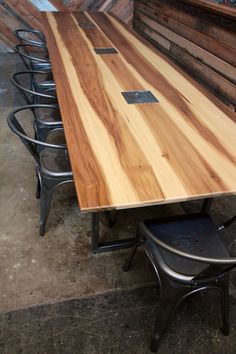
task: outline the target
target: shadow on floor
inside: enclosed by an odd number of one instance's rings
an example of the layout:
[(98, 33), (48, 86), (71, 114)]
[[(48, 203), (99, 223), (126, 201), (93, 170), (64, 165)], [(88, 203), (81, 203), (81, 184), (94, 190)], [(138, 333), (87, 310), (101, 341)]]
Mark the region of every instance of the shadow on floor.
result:
[[(56, 354), (60, 353), (67, 354), (150, 354), (149, 346), (157, 311), (159, 291), (155, 286), (141, 289), (112, 292), (102, 295), (48, 305), (39, 306), (3, 314), (0, 318), (1, 329), (0, 348), (1, 353), (11, 353), (40, 354), (45, 353)], [(225, 338), (219, 330), (221, 322), (219, 303), (219, 299), (214, 292), (195, 295), (185, 300), (177, 312), (167, 332), (163, 338), (158, 352), (168, 354), (194, 354), (199, 353), (234, 354), (236, 345), (236, 315), (235, 298), (231, 297), (230, 301), (231, 315), (231, 335)]]

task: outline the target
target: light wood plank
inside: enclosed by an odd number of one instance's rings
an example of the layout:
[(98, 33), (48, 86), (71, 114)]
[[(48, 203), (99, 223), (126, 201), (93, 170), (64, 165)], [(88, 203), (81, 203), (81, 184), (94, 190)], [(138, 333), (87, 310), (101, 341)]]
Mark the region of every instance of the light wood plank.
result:
[(13, 52), (14, 45), (1, 33), (0, 34), (0, 53), (11, 52)]
[(168, 40), (176, 44), (185, 50), (196, 58), (197, 58), (215, 70), (221, 73), (236, 83), (236, 67), (228, 63), (214, 55), (187, 39), (176, 33), (161, 25), (144, 14), (140, 14), (139, 18), (143, 21), (141, 22), (146, 25), (159, 34)]
[(4, 7), (0, 6), (0, 22), (4, 25), (12, 29), (13, 30), (23, 27), (22, 23), (7, 11)]
[[(149, 8), (141, 3), (136, 6), (135, 21), (140, 21), (144, 20), (144, 24), (147, 20), (147, 17), (157, 22), (178, 34), (194, 43), (204, 49), (213, 54), (232, 65), (236, 67), (236, 50), (219, 41), (215, 39), (188, 26), (179, 22), (172, 18), (161, 13), (156, 14), (149, 10)], [(234, 40), (235, 42), (235, 35)]]
[[(18, 42), (12, 31), (5, 23), (0, 21), (0, 33), (10, 42), (11, 42), (12, 45), (16, 44)], [(1, 13), (0, 15), (1, 17)]]
[(88, 0), (73, 0), (69, 1), (55, 0), (49, 0), (45, 1), (37, 0), (7, 0), (5, 1), (0, 1), (1, 5), (0, 6), (1, 10), (0, 17), (0, 30), (3, 35), (7, 46), (9, 41), (15, 43), (12, 32), (17, 28), (29, 27), (43, 31), (41, 15), (41, 10), (51, 10), (68, 11), (81, 9), (88, 9), (98, 11), (110, 11), (127, 23), (132, 24), (133, 12), (133, 0), (100, 0), (96, 1)]
[(215, 92), (226, 97), (232, 104), (236, 105), (236, 85), (230, 81), (198, 59), (176, 44), (165, 38), (148, 27), (139, 22), (135, 22), (135, 28), (139, 33), (150, 41), (164, 49), (170, 54), (174, 56), (174, 58), (182, 64), (186, 66), (192, 72), (194, 77), (199, 77), (205, 81), (206, 81), (208, 85), (214, 88)]
[[(236, 104), (236, 93), (235, 80), (236, 76), (235, 57), (235, 51), (234, 47), (236, 42), (235, 24), (235, 20), (214, 14), (210, 9), (200, 8), (196, 8), (192, 5), (187, 6), (181, 1), (177, 3), (173, 0), (152, 0), (147, 3), (143, 0), (136, 0), (135, 4), (134, 23), (134, 29), (152, 43), (159, 47), (172, 57), (183, 66), (187, 67), (192, 73), (193, 77), (200, 81), (213, 92), (227, 105), (232, 107), (233, 111)], [(231, 66), (231, 73), (226, 74), (215, 64), (214, 57), (219, 59), (227, 65), (228, 62)], [(203, 58), (206, 55), (200, 49), (204, 49), (207, 54), (213, 54), (213, 57)]]
[(42, 30), (41, 19), (41, 14), (39, 10), (32, 4), (30, 0), (7, 0), (6, 2), (8, 6), (9, 6), (22, 18), (23, 18), (26, 23), (33, 28), (37, 29)]
[[(145, 0), (136, 0), (134, 10), (142, 8), (146, 14), (154, 15), (157, 17), (160, 15), (168, 16), (167, 17), (176, 21), (177, 23), (185, 25), (198, 31), (220, 42), (225, 44), (230, 47), (236, 49), (235, 32), (226, 29), (221, 25), (219, 18), (217, 21), (211, 22), (213, 14), (209, 13), (207, 18), (202, 16), (197, 15), (193, 13), (189, 13), (189, 7), (185, 6), (180, 7), (175, 6), (171, 6), (171, 3), (162, 0), (158, 0), (146, 2)], [(169, 23), (166, 23), (167, 28)]]
[[(236, 144), (235, 115), (224, 107), (202, 87), (184, 73), (149, 44), (109, 15), (92, 13), (83, 15), (98, 26), (96, 30), (80, 28), (78, 15), (66, 13), (45, 13), (44, 20), (47, 40), (69, 152), (80, 208), (85, 211), (142, 206), (236, 193), (236, 159), (235, 154)], [(121, 94), (122, 91), (149, 89), (161, 102), (152, 104), (128, 105)], [(118, 54), (98, 56), (93, 49), (97, 43), (107, 43), (118, 49)]]

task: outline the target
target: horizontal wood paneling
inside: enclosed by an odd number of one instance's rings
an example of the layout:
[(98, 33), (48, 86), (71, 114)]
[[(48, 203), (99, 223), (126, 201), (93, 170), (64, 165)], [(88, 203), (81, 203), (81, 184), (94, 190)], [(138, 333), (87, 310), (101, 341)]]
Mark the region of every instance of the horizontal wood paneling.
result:
[(202, 33), (206, 35), (210, 38), (214, 39), (232, 48), (236, 49), (235, 33), (225, 29), (222, 25), (222, 23), (218, 24), (209, 20), (207, 16), (203, 16), (203, 13), (194, 13), (192, 9), (184, 4), (176, 6), (176, 1), (175, 3), (166, 1), (164, 2), (160, 0), (150, 1), (141, 0), (135, 2), (135, 9), (144, 9), (144, 13), (149, 13), (150, 17), (161, 17), (166, 16), (166, 27), (170, 28), (169, 25), (169, 21), (174, 20), (181, 25), (182, 24), (186, 26), (191, 30), (191, 28), (196, 30), (200, 33)]
[(1, 13), (2, 9), (0, 9), (0, 31), (1, 35), (2, 35), (7, 38), (8, 42), (10, 42), (12, 45), (17, 43), (18, 42), (16, 38), (13, 33), (13, 31), (8, 27), (10, 26), (6, 25), (5, 21), (2, 20), (2, 18)]
[(187, 5), (191, 4), (196, 6), (198, 7), (205, 8), (206, 10), (210, 9), (214, 12), (221, 15), (224, 14), (224, 15), (235, 19), (236, 17), (236, 8), (232, 7), (233, 6), (228, 6), (225, 4), (218, 4), (216, 1), (214, 2), (207, 0), (183, 0)]
[(0, 34), (0, 53), (13, 52), (14, 45), (7, 39), (9, 38), (6, 38), (1, 32)]
[[(143, 0), (135, 0), (134, 23), (134, 28), (154, 44), (160, 47), (193, 72), (194, 76), (204, 81), (226, 102), (230, 105), (236, 105), (236, 51), (235, 47), (236, 37), (236, 20), (217, 16), (210, 13), (206, 16), (201, 12), (200, 17), (196, 17), (188, 6), (184, 12), (185, 3), (179, 1), (175, 8), (173, 0), (152, 0), (148, 3)], [(231, 31), (235, 24), (235, 32)], [(203, 25), (201, 27), (201, 21), (203, 21)], [(223, 39), (220, 36), (222, 33)]]
[(34, 28), (41, 30), (43, 29), (41, 22), (41, 14), (39, 10), (30, 2), (32, 1), (24, 0), (8, 0), (4, 2), (4, 3), (8, 5), (9, 9), (11, 9), (15, 11), (25, 22), (25, 23)]
[(195, 59), (192, 55), (182, 48), (174, 43), (164, 38), (154, 31), (147, 27), (141, 23), (139, 23), (139, 32), (146, 38), (154, 44), (157, 44), (173, 55), (175, 59), (186, 66), (194, 72), (194, 77), (200, 77), (206, 81), (211, 83), (211, 86), (215, 89), (217, 93), (220, 87), (220, 93), (229, 98), (232, 102), (236, 102), (236, 89), (235, 85), (230, 81), (226, 79), (209, 67), (200, 61)]
[[(157, 22), (149, 18), (150, 17), (140, 13), (136, 13), (136, 26), (139, 22), (150, 28), (154, 31), (158, 33), (163, 37), (170, 41), (172, 43), (174, 43), (182, 48), (187, 52), (193, 56), (217, 71), (222, 74), (230, 80), (236, 81), (236, 74), (235, 67), (229, 64), (223, 60), (218, 57), (218, 55), (213, 55), (207, 50), (206, 50), (199, 45), (197, 45), (190, 40), (185, 39), (183, 36), (176, 33), (161, 25)], [(219, 42), (218, 51), (223, 51), (225, 47), (221, 47)], [(232, 52), (232, 61), (234, 65), (235, 63), (236, 57), (234, 57)], [(199, 42), (195, 36), (195, 40)]]
[[(189, 21), (187, 21), (183, 11), (183, 17), (181, 23), (177, 15), (176, 18), (170, 17), (175, 15), (175, 9), (171, 8), (166, 5), (164, 6), (164, 14), (161, 10), (161, 6), (158, 7), (158, 11), (150, 11), (151, 7), (144, 4), (145, 3), (138, 2), (135, 9), (139, 11), (139, 17), (142, 17), (142, 15), (148, 13), (148, 17), (156, 22), (178, 34), (194, 43), (204, 49), (222, 59), (232, 65), (236, 65), (236, 49), (234, 49), (229, 45), (225, 44), (225, 38), (218, 37), (217, 39), (212, 36), (210, 36), (206, 33), (200, 32), (201, 25), (194, 25), (192, 20), (189, 27)], [(235, 35), (230, 33), (229, 40), (230, 44), (236, 45)], [(171, 12), (167, 11), (168, 15), (165, 14), (165, 9), (170, 8)], [(192, 15), (191, 20), (195, 18)], [(224, 33), (220, 33), (220, 35), (224, 35)], [(226, 32), (227, 35), (229, 32)], [(199, 18), (198, 21), (199, 24)]]

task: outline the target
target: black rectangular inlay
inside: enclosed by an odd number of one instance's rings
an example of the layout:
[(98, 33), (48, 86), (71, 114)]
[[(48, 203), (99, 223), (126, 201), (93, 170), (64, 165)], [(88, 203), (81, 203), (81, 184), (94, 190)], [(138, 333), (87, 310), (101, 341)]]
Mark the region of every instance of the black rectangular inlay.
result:
[(95, 53), (100, 55), (109, 54), (118, 54), (117, 50), (115, 48), (111, 47), (106, 47), (108, 48), (94, 48), (94, 51), (97, 52)]
[(84, 29), (96, 28), (96, 25), (94, 23), (90, 22), (83, 22), (79, 23), (79, 26)]
[(156, 98), (152, 93), (153, 92), (149, 91), (145, 90), (146, 91), (131, 91), (121, 92), (121, 93), (129, 105), (130, 104), (136, 104), (147, 103), (151, 103), (160, 102)]

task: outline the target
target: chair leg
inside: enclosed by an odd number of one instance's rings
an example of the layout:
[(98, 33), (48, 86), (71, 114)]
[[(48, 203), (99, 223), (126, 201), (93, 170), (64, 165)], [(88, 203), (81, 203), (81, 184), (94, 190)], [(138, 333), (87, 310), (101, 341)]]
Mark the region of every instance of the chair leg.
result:
[(222, 326), (221, 330), (224, 335), (227, 336), (229, 335), (230, 328), (229, 327), (229, 278), (225, 280), (221, 286), (220, 291), (221, 300), (222, 318)]
[(129, 254), (128, 258), (122, 268), (124, 272), (130, 271), (129, 270), (132, 264), (133, 259), (139, 246), (145, 242), (139, 230), (139, 226), (138, 225), (136, 232), (136, 238), (133, 246)]
[(50, 129), (41, 127), (38, 127), (37, 132), (37, 139), (43, 142), (47, 140), (46, 139), (50, 131)]
[(41, 191), (41, 186), (39, 177), (37, 174), (37, 178), (36, 176), (37, 180), (36, 189), (36, 199), (40, 199)]
[(39, 232), (41, 236), (44, 236), (45, 231), (45, 227), (47, 220), (51, 203), (52, 198), (53, 190), (52, 188), (47, 188), (47, 185), (46, 187), (44, 182), (41, 187), (41, 191), (40, 216), (40, 223)]
[(140, 245), (141, 244), (139, 240), (137, 239), (134, 244), (128, 257), (128, 258), (123, 266), (123, 268), (122, 268), (124, 272), (130, 271), (129, 270), (130, 268), (134, 257), (137, 250), (137, 249)]
[(181, 301), (188, 292), (185, 288), (179, 288), (174, 285), (169, 284), (168, 286), (164, 286), (160, 300), (158, 313), (155, 325), (153, 338), (151, 344), (151, 348), (150, 348), (152, 352), (156, 352), (159, 346), (160, 341), (166, 330), (177, 308)]
[(201, 209), (201, 212), (208, 213), (210, 213), (213, 201), (213, 199), (211, 198), (207, 198), (209, 199), (204, 199)]

